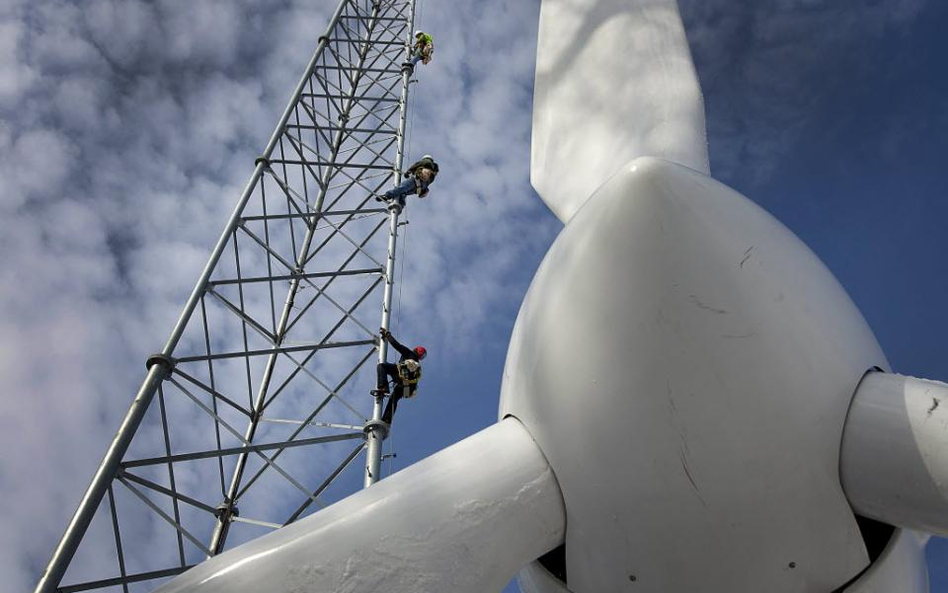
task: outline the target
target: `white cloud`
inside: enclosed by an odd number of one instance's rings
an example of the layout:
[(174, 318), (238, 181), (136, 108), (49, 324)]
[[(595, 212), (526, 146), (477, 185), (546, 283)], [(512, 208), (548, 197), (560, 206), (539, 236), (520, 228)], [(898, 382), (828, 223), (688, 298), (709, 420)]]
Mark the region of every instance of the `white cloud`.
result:
[(102, 88), (94, 82), (84, 77), (64, 78), (57, 86), (52, 103), (62, 127), (73, 132), (90, 132), (102, 125)]
[(0, 107), (10, 108), (18, 102), (34, 82), (37, 76), (36, 70), (20, 60), (20, 46), (25, 32), (23, 24), (17, 21), (0, 21)]
[(7, 210), (11, 210), (23, 205), (30, 199), (45, 198), (51, 193), (60, 190), (73, 165), (73, 147), (67, 137), (57, 130), (45, 128), (41, 128), (25, 132), (14, 139), (8, 149), (8, 157), (2, 165), (5, 186), (0, 195), (0, 206)]
[(184, 0), (166, 0), (156, 4), (165, 35), (165, 45), (163, 49), (172, 60), (221, 67), (232, 63), (241, 40), (241, 3), (236, 3), (217, 0), (195, 3)]
[(118, 2), (110, 0), (93, 0), (83, 7), (82, 14), (90, 34), (90, 42), (99, 49), (109, 61), (131, 74), (133, 70), (144, 69), (149, 72), (158, 64), (158, 51), (167, 41), (167, 35), (155, 35), (160, 29), (153, 4), (137, 0)]
[(35, 8), (37, 19), (43, 26), (30, 29), (30, 61), (40, 67), (49, 84), (56, 80), (54, 76), (64, 75), (101, 76), (108, 74), (109, 66), (99, 49), (95, 47), (93, 39), (89, 36), (84, 27), (85, 17), (82, 6), (73, 3), (48, 0), (38, 4)]

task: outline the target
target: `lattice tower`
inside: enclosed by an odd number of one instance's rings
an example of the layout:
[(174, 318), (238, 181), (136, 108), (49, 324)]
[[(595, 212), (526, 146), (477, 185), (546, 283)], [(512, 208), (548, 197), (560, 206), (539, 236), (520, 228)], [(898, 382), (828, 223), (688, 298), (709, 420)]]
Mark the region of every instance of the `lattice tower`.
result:
[(401, 178), (410, 70), (403, 67), (411, 41), (414, 13), (413, 0), (341, 0), (306, 69), (162, 351), (147, 359), (147, 375), (35, 591), (71, 593), (84, 590), (147, 591), (209, 556), (295, 520), (378, 479), (386, 426), (380, 422), (381, 403), (368, 396), (376, 361), (386, 360), (387, 346), (378, 339), (378, 326), (389, 328), (400, 209), (372, 199)]

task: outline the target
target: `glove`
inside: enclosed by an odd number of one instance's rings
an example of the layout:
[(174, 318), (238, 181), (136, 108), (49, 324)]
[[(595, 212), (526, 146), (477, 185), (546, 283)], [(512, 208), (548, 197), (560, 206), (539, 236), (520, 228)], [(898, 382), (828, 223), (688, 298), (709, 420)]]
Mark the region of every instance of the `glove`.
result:
[(380, 328), (380, 334), (381, 338), (386, 340), (391, 336), (390, 332), (386, 329), (384, 328)]

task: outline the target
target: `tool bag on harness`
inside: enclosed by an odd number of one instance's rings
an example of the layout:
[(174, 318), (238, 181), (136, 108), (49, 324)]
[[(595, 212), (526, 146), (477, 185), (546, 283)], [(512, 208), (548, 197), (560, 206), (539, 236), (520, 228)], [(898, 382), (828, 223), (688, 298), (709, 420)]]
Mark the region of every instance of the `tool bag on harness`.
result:
[(412, 359), (407, 359), (396, 364), (400, 384), (404, 385), (404, 392), (403, 397), (408, 398), (413, 397), (418, 391), (410, 389), (420, 381), (422, 374), (421, 364), (417, 361)]

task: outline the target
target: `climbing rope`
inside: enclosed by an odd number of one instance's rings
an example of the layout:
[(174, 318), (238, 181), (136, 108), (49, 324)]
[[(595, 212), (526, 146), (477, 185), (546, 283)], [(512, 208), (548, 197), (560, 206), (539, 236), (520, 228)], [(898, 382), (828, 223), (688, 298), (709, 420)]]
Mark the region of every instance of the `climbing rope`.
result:
[[(409, 252), (409, 239), (410, 219), (406, 209), (404, 239), (401, 245), (401, 249), (398, 292), (395, 309), (395, 325), (396, 333), (400, 332), (400, 324), (403, 286), (405, 281), (404, 271)], [(406, 143), (407, 147), (404, 154), (412, 155), (412, 141), (414, 125), (414, 100), (409, 105)], [(394, 474), (394, 437), (391, 433), (385, 443), (388, 449), (386, 456), (388, 463), (388, 475)], [(421, 22), (424, 6), (424, 0), (419, 0), (416, 4), (417, 8), (416, 15), (416, 22)]]

